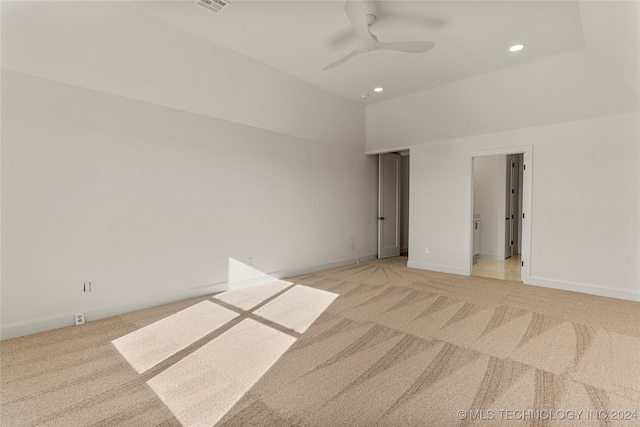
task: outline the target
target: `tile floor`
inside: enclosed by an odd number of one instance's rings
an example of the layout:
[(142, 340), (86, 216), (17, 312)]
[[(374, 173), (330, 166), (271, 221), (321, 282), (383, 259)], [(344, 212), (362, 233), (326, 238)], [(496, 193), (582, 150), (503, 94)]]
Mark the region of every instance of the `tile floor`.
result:
[(514, 281), (521, 281), (521, 259), (520, 254), (517, 254), (505, 260), (479, 259), (475, 258), (471, 275)]

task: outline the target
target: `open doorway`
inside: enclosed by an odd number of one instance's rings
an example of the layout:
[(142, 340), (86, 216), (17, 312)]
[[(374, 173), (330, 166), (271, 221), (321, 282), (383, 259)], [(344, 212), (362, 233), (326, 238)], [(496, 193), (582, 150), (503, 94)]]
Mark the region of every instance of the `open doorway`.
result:
[(387, 258), (401, 255), (408, 256), (409, 216), (409, 151), (379, 154), (379, 172), (378, 176), (379, 186), (378, 213), (378, 258)]
[(473, 255), (472, 275), (517, 281), (521, 281), (522, 251), (523, 176), (524, 162), (524, 155), (519, 153), (474, 157), (473, 162)]

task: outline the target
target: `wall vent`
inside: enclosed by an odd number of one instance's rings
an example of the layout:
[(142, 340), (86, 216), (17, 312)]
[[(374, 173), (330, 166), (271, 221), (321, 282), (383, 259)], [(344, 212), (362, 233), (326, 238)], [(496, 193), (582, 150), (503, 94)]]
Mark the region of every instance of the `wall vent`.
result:
[(197, 4), (216, 14), (222, 13), (230, 4), (230, 2), (226, 0), (194, 0), (196, 4)]

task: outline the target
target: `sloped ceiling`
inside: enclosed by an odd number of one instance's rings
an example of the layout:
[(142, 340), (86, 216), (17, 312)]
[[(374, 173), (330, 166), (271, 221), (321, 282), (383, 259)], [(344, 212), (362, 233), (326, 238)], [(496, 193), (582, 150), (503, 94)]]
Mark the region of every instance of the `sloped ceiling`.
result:
[(1, 1), (2, 25), (1, 49), (3, 69), (80, 87), (217, 118), (321, 142), (361, 148), (364, 144), (364, 107), (309, 84), (232, 50), (216, 44), (132, 9), (117, 1), (43, 1), (13, 2)]
[(443, 86), (367, 106), (366, 115), (367, 153), (374, 153), (404, 149), (414, 145), (463, 137), (593, 118), (636, 111), (640, 108), (639, 96), (586, 47), (573, 51)]
[[(277, 119), (303, 133), (308, 118), (295, 112), (320, 100), (301, 91), (285, 94), (296, 102), (273, 120), (269, 105), (278, 100), (281, 79), (304, 80), (348, 99), (360, 101), (358, 93), (381, 83), (386, 89), (380, 97), (370, 96), (366, 110), (367, 140), (374, 146), (392, 140), (403, 145), (622, 113), (638, 109), (640, 22), (638, 1), (547, 2), (543, 1), (364, 2), (380, 16), (375, 29), (381, 39), (431, 38), (442, 48), (431, 55), (393, 55), (393, 60), (372, 53), (328, 75), (317, 70), (349, 50), (349, 30), (341, 1), (237, 1), (220, 16), (213, 16), (187, 0), (172, 1), (112, 2), (22, 2), (2, 3), (3, 66), (11, 70), (239, 121), (249, 112), (267, 129)], [(506, 48), (517, 41), (527, 44), (521, 55), (511, 55)], [(420, 142), (403, 134), (403, 125), (422, 131)], [(322, 90), (323, 96), (356, 105)], [(264, 94), (264, 103), (256, 103), (256, 94)], [(227, 67), (231, 61), (243, 66)], [(216, 104), (223, 93), (225, 102)]]
[(640, 1), (584, 1), (579, 4), (585, 43), (585, 47), (468, 79), (367, 106), (366, 118), (367, 152), (372, 153), (405, 149), (412, 145), (504, 131), (601, 117), (638, 111), (640, 107), (639, 85), (640, 81)]
[(585, 42), (587, 47), (598, 57), (619, 77), (637, 92), (640, 92), (640, 1), (582, 1), (580, 5), (581, 16)]
[[(424, 55), (385, 51), (376, 51), (361, 55), (335, 69), (322, 71), (324, 67), (345, 56), (355, 48), (357, 41), (345, 14), (345, 1), (249, 1), (237, 0), (220, 15), (215, 16), (189, 1), (124, 1), (129, 6), (172, 25), (229, 48), (350, 100), (366, 105), (495, 71), (582, 47), (584, 43), (578, 3), (574, 1), (473, 1), (431, 1), (359, 0), (364, 11), (377, 17), (370, 30), (382, 41), (431, 40), (437, 45)], [(525, 51), (510, 53), (507, 48), (517, 43), (527, 44)], [(381, 94), (371, 92), (376, 85), (386, 88)], [(369, 98), (361, 99), (360, 93), (370, 93)]]

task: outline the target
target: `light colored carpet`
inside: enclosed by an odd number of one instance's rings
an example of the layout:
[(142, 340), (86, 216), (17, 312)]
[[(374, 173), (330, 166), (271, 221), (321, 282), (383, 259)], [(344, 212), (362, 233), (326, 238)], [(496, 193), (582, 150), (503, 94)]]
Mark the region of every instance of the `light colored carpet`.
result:
[(113, 341), (114, 345), (128, 362), (140, 373), (145, 371), (161, 362), (177, 352), (187, 347), (235, 318), (239, 314), (208, 301), (203, 301), (190, 307), (145, 327), (130, 333)]
[[(1, 343), (1, 426), (90, 426), (215, 425), (222, 426), (541, 426), (640, 426), (632, 411), (640, 411), (640, 303), (528, 286), (521, 283), (474, 277), (464, 277), (405, 268), (406, 258), (401, 257), (343, 267), (290, 279), (295, 285), (276, 284), (253, 295), (246, 290), (226, 297), (194, 299)], [(209, 320), (193, 325), (194, 312)], [(140, 353), (137, 343), (148, 343), (148, 351)]]

